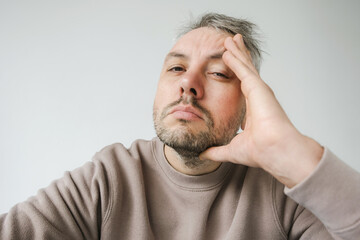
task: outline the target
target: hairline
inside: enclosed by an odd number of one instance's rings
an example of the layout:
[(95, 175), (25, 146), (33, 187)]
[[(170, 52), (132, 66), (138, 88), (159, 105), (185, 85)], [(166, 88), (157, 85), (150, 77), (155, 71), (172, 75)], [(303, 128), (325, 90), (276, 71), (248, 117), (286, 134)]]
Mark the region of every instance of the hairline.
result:
[(260, 71), (260, 67), (262, 59), (262, 51), (260, 47), (260, 42), (257, 31), (257, 25), (245, 19), (235, 18), (221, 14), (213, 13), (206, 13), (195, 20), (193, 19), (191, 20), (180, 29), (175, 40), (179, 40), (183, 36), (188, 33), (194, 30), (205, 27), (210, 28), (222, 33), (229, 34), (230, 36), (234, 36), (238, 33), (242, 35), (246, 47), (249, 51), (252, 58), (252, 61), (257, 71)]

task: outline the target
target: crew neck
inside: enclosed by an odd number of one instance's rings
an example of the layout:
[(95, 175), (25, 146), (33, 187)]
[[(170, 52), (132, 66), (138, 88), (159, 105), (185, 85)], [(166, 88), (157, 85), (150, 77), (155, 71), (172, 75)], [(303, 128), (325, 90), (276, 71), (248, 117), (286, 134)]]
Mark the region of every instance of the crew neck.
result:
[(221, 185), (224, 181), (226, 177), (231, 170), (233, 165), (232, 163), (224, 162), (213, 172), (201, 175), (196, 175), (196, 176), (184, 174), (180, 172), (173, 168), (167, 160), (165, 156), (164, 149), (164, 144), (157, 136), (151, 141), (153, 154), (162, 171), (171, 182), (181, 188), (191, 191), (207, 191), (217, 187)]

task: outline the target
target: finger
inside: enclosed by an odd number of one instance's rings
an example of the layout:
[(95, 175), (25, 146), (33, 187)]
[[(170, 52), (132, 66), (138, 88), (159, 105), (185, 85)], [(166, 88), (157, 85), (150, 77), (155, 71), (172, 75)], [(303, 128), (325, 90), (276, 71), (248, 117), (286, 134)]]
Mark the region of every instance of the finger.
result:
[(240, 81), (242, 81), (246, 80), (247, 77), (252, 75), (256, 75), (247, 65), (233, 54), (233, 53), (229, 51), (225, 51), (223, 55), (223, 60), (226, 65), (233, 71)]
[(255, 72), (257, 72), (257, 70), (254, 64), (251, 54), (250, 50), (246, 47), (245, 42), (242, 35), (238, 34), (236, 34), (233, 38), (234, 41), (237, 46), (244, 52), (246, 52), (249, 62), (248, 68), (249, 67)]
[(254, 68), (253, 64), (249, 50), (246, 48), (240, 34), (239, 34), (232, 38), (230, 37), (226, 39), (224, 43), (224, 47), (229, 51), (237, 58), (243, 62), (245, 64), (251, 69), (254, 71), (256, 71), (255, 66)]
[(261, 80), (261, 79), (257, 71), (253, 69), (249, 68), (250, 67), (238, 58), (231, 52), (229, 51), (225, 51), (223, 55), (223, 60), (226, 65), (233, 71), (242, 83), (242, 90), (246, 95), (246, 91), (250, 91), (260, 85), (264, 87), (267, 85)]
[(247, 64), (250, 62), (249, 57), (246, 52), (246, 49), (244, 50), (240, 48), (241, 47), (237, 45), (233, 38), (229, 37), (225, 39), (224, 44), (225, 49), (232, 53), (234, 56), (243, 62)]
[[(263, 112), (265, 108), (269, 113), (276, 110), (276, 112), (279, 110), (278, 103), (276, 100), (272, 90), (270, 88), (260, 77), (250, 69), (241, 61), (228, 51), (223, 54), (223, 59), (225, 64), (232, 70), (241, 82), (241, 90), (247, 102), (247, 109), (248, 113), (251, 112), (251, 115), (255, 113), (252, 111), (258, 111)], [(259, 106), (263, 106), (260, 109)]]
[(251, 60), (251, 55), (249, 50), (248, 50), (246, 46), (242, 35), (240, 34), (236, 34), (233, 38), (234, 41), (241, 51), (246, 52), (248, 56)]
[[(200, 154), (199, 158), (202, 160), (209, 160), (219, 162), (231, 162), (236, 164), (240, 164), (253, 167), (258, 167), (258, 164), (257, 164), (250, 159), (247, 155), (245, 149), (244, 150), (241, 146), (242, 140), (243, 140), (241, 134), (238, 134), (232, 141), (230, 144), (224, 146), (216, 147), (212, 147)], [(237, 138), (236, 140), (234, 139)]]
[(212, 147), (206, 150), (202, 153), (200, 154), (199, 158), (202, 160), (209, 160), (219, 162), (229, 162), (230, 160), (230, 153), (229, 155), (228, 145), (226, 145), (224, 146), (216, 147)]

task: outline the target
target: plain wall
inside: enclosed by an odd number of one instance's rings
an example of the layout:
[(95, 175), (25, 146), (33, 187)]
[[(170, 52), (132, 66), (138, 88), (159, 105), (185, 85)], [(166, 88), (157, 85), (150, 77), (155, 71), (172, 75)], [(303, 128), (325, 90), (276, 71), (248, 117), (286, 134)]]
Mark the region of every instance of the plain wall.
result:
[(360, 94), (360, 13), (360, 1), (313, 0), (301, 1), (243, 1), (239, 0), (225, 1), (147, 1), (143, 0), (121, 1), (64, 0), (60, 1), (34, 0), (30, 1), (0, 0), (0, 205), (0, 213), (8, 211), (10, 207), (36, 193), (38, 189), (47, 186), (53, 180), (61, 177), (66, 170), (71, 170), (82, 165), (104, 146), (116, 142), (129, 146), (134, 139), (150, 139), (155, 136), (152, 120), (152, 105), (158, 78), (164, 57), (172, 45), (179, 26), (191, 17), (205, 12), (214, 11), (237, 17), (243, 17), (256, 23), (260, 28), (265, 53), (261, 73), (262, 77), (274, 90), (280, 102), (297, 128), (327, 146), (347, 163), (360, 171)]

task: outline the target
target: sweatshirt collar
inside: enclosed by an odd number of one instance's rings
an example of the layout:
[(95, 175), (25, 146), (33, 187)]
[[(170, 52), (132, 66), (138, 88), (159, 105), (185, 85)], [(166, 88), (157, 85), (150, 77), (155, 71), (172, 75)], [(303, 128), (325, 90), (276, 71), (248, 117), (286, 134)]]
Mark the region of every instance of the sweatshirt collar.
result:
[(165, 156), (164, 149), (164, 143), (160, 141), (157, 137), (152, 140), (152, 149), (154, 157), (159, 165), (162, 171), (171, 182), (181, 188), (192, 191), (207, 191), (222, 185), (222, 184), (233, 167), (232, 163), (225, 162), (221, 164), (219, 168), (214, 171), (210, 173), (205, 174), (196, 176), (183, 174), (172, 167), (167, 160)]

